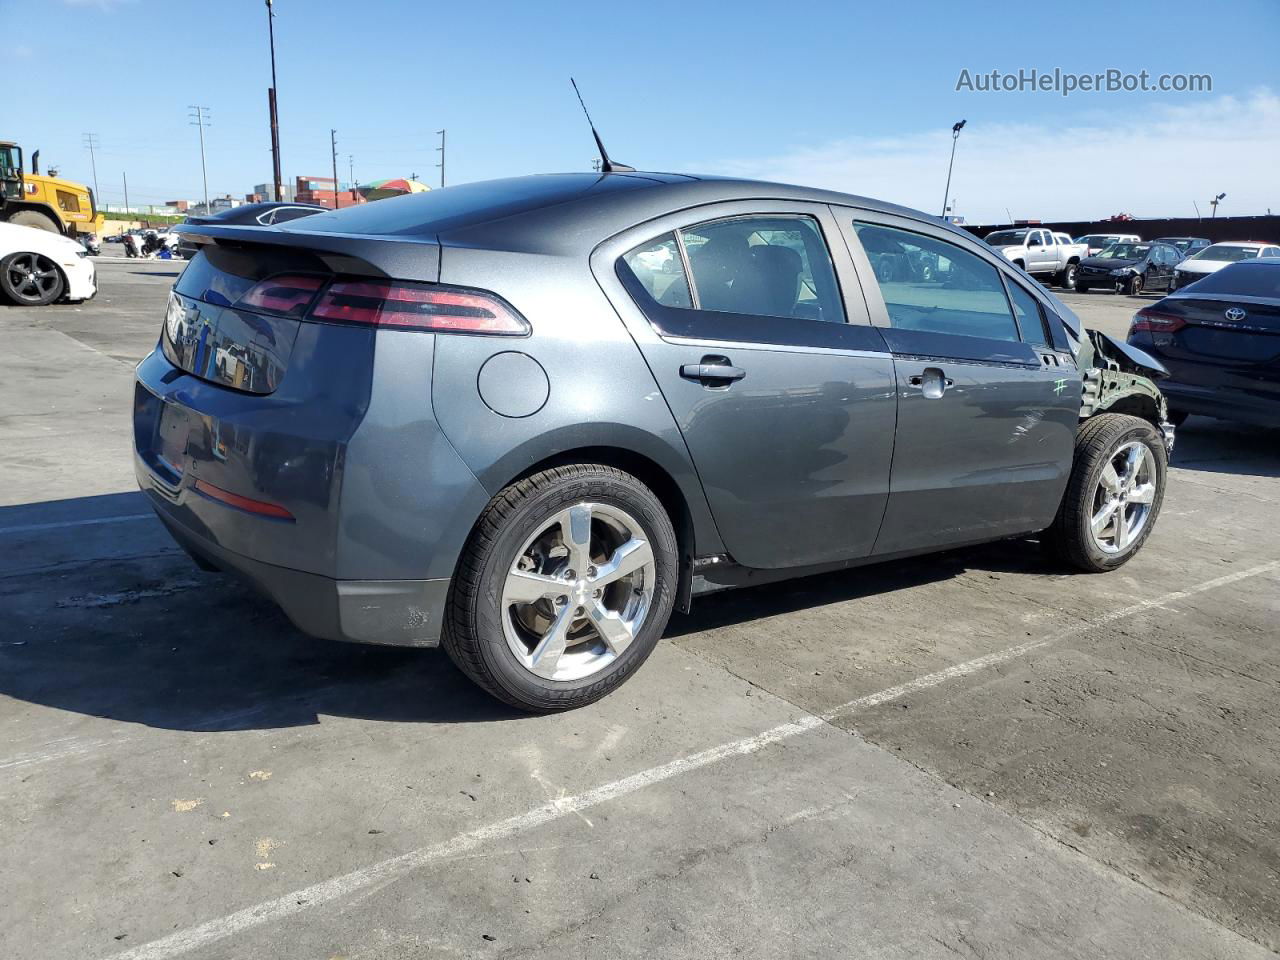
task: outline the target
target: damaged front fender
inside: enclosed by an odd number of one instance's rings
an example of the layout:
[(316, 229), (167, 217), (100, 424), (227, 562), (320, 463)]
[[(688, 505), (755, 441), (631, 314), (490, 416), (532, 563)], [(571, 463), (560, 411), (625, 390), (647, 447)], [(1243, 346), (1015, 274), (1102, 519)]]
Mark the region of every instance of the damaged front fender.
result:
[(1077, 359), (1080, 368), (1083, 372), (1083, 388), (1080, 415), (1081, 421), (1102, 412), (1124, 413), (1149, 420), (1160, 431), (1167, 451), (1171, 453), (1174, 442), (1174, 426), (1168, 422), (1166, 400), (1154, 381), (1168, 376), (1169, 372), (1159, 361), (1137, 348), (1093, 329), (1085, 329)]

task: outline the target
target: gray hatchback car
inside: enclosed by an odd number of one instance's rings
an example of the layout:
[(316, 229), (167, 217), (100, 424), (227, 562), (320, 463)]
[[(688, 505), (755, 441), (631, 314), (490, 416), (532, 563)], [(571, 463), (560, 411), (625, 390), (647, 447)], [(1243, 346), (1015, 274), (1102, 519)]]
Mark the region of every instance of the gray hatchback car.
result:
[(698, 593), (1035, 533), (1058, 556), (1085, 570), (1108, 571), (1130, 559), (1150, 534), (1161, 505), (1171, 429), (1155, 378), (1162, 368), (1138, 349), (1085, 330), (1066, 306), (979, 241), (931, 215), (820, 189), (679, 175), (615, 172), (536, 176), (472, 184), (316, 215), (281, 227), (185, 225), (184, 236), (199, 248), (172, 291), (158, 347), (138, 366), (133, 418), (138, 480), (165, 525), (202, 567), (241, 573), (276, 601), (301, 629), (322, 638), (444, 648), (466, 674), (496, 696), (527, 711), (559, 710), (591, 702), (626, 680), (653, 650), (674, 608), (687, 609)]

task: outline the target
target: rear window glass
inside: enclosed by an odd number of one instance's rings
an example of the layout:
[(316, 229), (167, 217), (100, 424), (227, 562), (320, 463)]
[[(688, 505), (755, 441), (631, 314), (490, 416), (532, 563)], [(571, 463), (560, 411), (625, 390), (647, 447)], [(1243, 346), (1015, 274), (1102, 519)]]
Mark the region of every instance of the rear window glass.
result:
[(1241, 263), (1227, 266), (1196, 281), (1191, 289), (1197, 294), (1219, 294), (1271, 298), (1280, 298), (1280, 264), (1253, 263)]
[(554, 174), (476, 182), (364, 204), (302, 218), (288, 225), (290, 231), (327, 233), (413, 236), (438, 232), (467, 224), (486, 222), (578, 199), (584, 196), (654, 186), (653, 181), (627, 176), (600, 176), (589, 174)]
[(1215, 244), (1197, 253), (1192, 259), (1234, 262), (1258, 257), (1259, 252), (1258, 248), (1224, 244)]
[(197, 252), (175, 284), (175, 292), (190, 298), (221, 306), (233, 306), (260, 280), (283, 274), (327, 274), (331, 272), (313, 255), (280, 248), (233, 249), (216, 246), (206, 246)]

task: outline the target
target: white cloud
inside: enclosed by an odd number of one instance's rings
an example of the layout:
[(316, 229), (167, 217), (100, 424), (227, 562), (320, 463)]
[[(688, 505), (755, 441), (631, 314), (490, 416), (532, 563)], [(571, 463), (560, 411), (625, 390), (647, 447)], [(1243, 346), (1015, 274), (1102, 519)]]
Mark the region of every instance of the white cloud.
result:
[[(1007, 208), (1018, 218), (1067, 219), (1102, 218), (1121, 211), (1138, 216), (1193, 216), (1193, 199), (1208, 216), (1208, 198), (1226, 191), (1220, 213), (1263, 214), (1269, 207), (1280, 211), (1280, 185), (1275, 174), (1280, 150), (1280, 98), (1265, 88), (1245, 98), (1221, 97), (1191, 105), (1152, 104), (1142, 109), (1132, 100), (1125, 111), (1094, 115), (1088, 122), (1057, 125), (1029, 122), (969, 123), (960, 135), (951, 190), (958, 212), (970, 222), (1004, 222)], [(792, 149), (778, 155), (720, 161), (713, 169), (729, 174), (829, 188), (899, 203), (934, 213), (941, 211), (951, 136), (946, 130), (912, 133), (890, 138), (853, 138)]]

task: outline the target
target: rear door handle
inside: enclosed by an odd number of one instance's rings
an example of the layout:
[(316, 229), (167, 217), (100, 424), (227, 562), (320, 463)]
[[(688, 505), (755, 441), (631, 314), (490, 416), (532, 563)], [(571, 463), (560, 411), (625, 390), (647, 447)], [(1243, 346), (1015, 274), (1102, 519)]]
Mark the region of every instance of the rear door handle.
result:
[(680, 369), (680, 377), (710, 386), (726, 386), (730, 383), (744, 378), (747, 374), (743, 369), (732, 365), (727, 357), (715, 356), (704, 356), (700, 363), (682, 365)]

